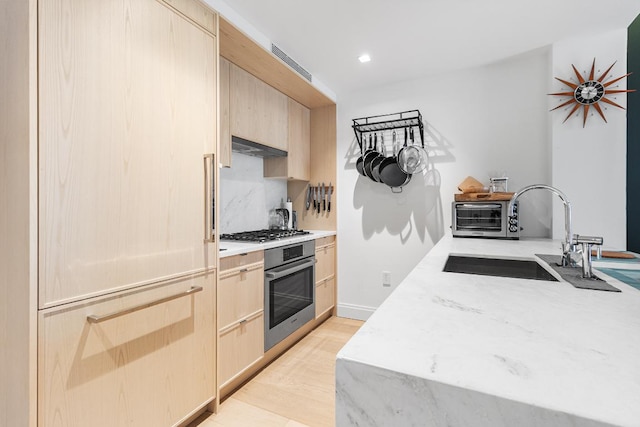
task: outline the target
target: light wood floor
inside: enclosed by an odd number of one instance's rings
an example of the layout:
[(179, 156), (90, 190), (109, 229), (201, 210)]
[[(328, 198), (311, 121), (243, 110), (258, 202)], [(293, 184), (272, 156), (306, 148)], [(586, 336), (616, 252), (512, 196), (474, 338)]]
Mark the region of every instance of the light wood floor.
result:
[(254, 426), (267, 427), (322, 427), (335, 425), (335, 355), (364, 322), (355, 320), (332, 317), (300, 341), (222, 403), (217, 414), (213, 414), (194, 424), (200, 427), (250, 427)]

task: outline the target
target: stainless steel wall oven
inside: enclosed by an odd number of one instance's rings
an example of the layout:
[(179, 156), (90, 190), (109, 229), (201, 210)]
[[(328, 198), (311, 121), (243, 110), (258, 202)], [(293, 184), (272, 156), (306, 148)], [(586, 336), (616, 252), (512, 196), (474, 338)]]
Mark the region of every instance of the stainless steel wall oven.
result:
[(265, 290), (264, 294), (265, 302), (265, 352), (315, 317), (315, 240), (303, 242), (265, 250)]

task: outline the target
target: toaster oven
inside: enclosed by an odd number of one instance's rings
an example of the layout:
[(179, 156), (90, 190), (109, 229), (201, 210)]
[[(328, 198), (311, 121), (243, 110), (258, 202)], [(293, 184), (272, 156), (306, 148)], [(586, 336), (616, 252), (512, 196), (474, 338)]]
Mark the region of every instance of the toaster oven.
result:
[(511, 218), (508, 217), (509, 200), (493, 201), (485, 200), (483, 201), (456, 201), (452, 202), (452, 233), (454, 237), (475, 237), (509, 239), (519, 239), (520, 228), (518, 222), (518, 202), (514, 207), (514, 216)]

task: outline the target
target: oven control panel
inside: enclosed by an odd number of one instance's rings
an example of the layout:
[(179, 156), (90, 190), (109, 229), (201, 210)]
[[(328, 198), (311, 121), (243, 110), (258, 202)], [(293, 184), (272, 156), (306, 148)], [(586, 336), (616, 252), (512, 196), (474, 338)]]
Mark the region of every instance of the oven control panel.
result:
[(283, 249), (283, 261), (286, 262), (290, 260), (298, 258), (303, 256), (303, 245), (301, 244), (299, 245), (287, 247)]
[(304, 241), (304, 242), (286, 245), (264, 250), (264, 258), (265, 270), (284, 264), (315, 255), (315, 240)]

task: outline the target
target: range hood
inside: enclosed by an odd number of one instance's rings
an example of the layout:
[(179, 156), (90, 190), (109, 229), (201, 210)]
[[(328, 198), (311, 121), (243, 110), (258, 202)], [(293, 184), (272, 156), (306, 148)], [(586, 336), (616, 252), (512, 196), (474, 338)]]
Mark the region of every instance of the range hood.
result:
[(264, 158), (271, 157), (286, 157), (288, 152), (275, 148), (258, 143), (234, 136), (232, 136), (232, 151), (251, 156)]

